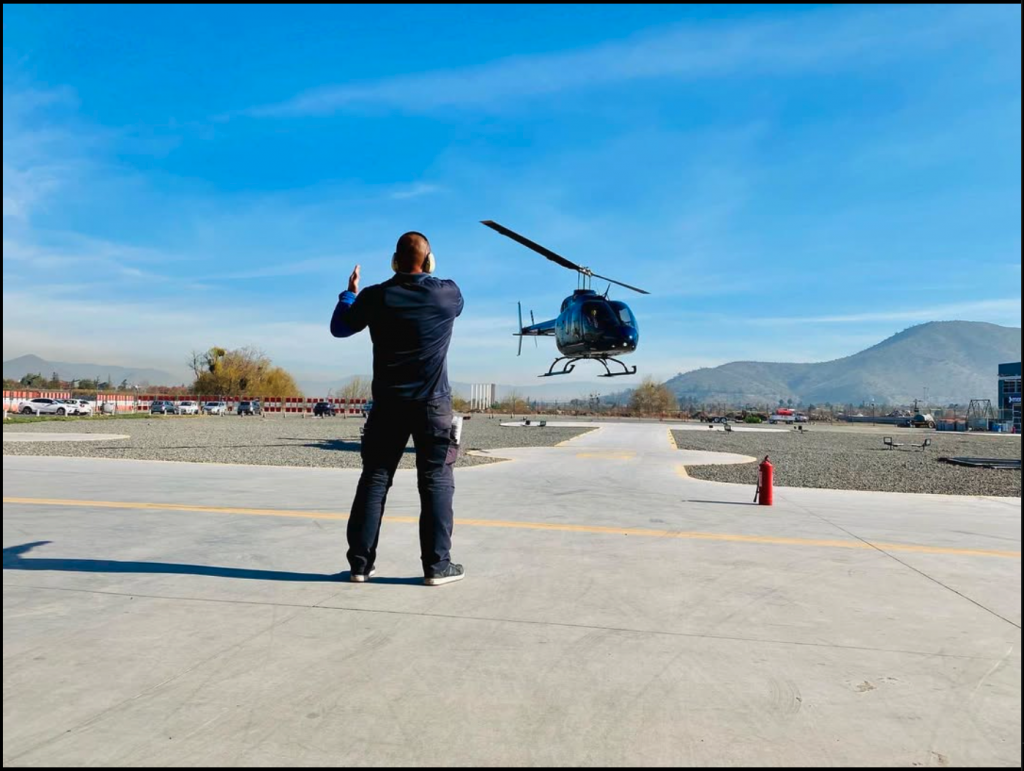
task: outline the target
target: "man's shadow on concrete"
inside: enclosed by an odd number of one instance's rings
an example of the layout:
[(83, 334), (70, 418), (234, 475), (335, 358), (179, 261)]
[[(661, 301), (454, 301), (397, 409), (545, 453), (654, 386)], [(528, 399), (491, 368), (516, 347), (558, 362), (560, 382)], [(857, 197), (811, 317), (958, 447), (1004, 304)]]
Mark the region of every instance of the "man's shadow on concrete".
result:
[[(349, 571), (331, 575), (310, 573), (302, 573), (166, 563), (76, 559), (23, 558), (25, 554), (53, 542), (41, 541), (3, 549), (3, 570), (41, 572), (95, 573), (168, 575), (190, 575), (219, 578), (298, 583), (348, 583), (351, 576)], [(422, 585), (422, 578), (402, 578), (374, 577), (370, 583), (389, 585)]]

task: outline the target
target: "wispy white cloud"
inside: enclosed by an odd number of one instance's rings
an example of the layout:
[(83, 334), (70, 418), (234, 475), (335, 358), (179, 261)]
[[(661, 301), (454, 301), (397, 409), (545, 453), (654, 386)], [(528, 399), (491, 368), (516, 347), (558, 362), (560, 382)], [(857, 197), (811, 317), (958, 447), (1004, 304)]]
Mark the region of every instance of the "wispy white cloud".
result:
[(729, 76), (754, 71), (760, 77), (851, 65), (862, 67), (888, 62), (892, 57), (912, 55), (915, 50), (932, 50), (982, 29), (1013, 22), (1010, 13), (975, 6), (971, 9), (938, 7), (926, 9), (833, 9), (808, 13), (788, 21), (692, 25), (642, 35), (580, 51), (508, 58), (471, 68), (429, 72), (361, 84), (346, 84), (315, 88), (282, 102), (248, 109), (244, 115), (279, 118), (328, 114), (353, 109), (380, 107), (415, 113), (454, 108), (503, 109), (514, 101), (567, 91), (664, 78), (683, 80)]
[(265, 351), (278, 363), (338, 361), (341, 374), (366, 371), (371, 360), (369, 335), (346, 343), (343, 357), (328, 331), (329, 307), (315, 319), (306, 319), (274, 309), (222, 299), (215, 306), (192, 299), (136, 301), (126, 300), (90, 299), (87, 293), (74, 295), (29, 286), (3, 291), (4, 331), (4, 358), (32, 353), (70, 361), (88, 359), (162, 368), (186, 378), (184, 363), (188, 350), (218, 345), (232, 348), (252, 345)]
[(361, 254), (359, 255), (341, 255), (313, 258), (291, 261), (285, 258), (276, 263), (259, 265), (227, 273), (215, 273), (203, 276), (204, 280), (215, 281), (240, 280), (253, 280), (283, 278), (311, 275), (322, 275), (341, 287), (354, 266), (379, 257), (379, 255)]
[(3, 218), (26, 221), (39, 204), (44, 201), (61, 186), (61, 173), (59, 168), (49, 167), (36, 167), (17, 169), (8, 165), (5, 150), (3, 169)]
[(899, 310), (846, 314), (794, 317), (772, 317), (751, 319), (752, 323), (764, 325), (842, 324), (860, 324), (874, 322), (891, 322), (910, 321), (923, 322), (957, 320), (980, 321), (1020, 322), (1021, 312), (1021, 297), (998, 299)]
[(390, 198), (394, 200), (406, 200), (438, 193), (443, 191), (442, 186), (424, 183), (418, 183), (405, 188), (396, 190), (390, 194)]
[[(98, 281), (109, 290), (120, 287), (159, 284), (183, 289), (200, 290), (207, 288), (191, 277), (177, 278), (161, 272), (154, 268), (171, 259), (154, 251), (71, 234), (63, 234), (61, 245), (51, 246), (20, 240), (16, 237), (3, 238), (3, 258), (5, 276), (19, 279), (19, 283), (50, 287), (54, 280), (69, 276), (77, 276), (85, 281)], [(84, 292), (84, 283), (77, 286)]]

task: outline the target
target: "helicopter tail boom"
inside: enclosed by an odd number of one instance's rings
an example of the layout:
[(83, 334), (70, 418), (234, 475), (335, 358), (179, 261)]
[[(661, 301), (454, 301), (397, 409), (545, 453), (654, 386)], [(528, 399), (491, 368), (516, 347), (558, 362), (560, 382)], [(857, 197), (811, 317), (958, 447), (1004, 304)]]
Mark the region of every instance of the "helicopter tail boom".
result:
[(524, 326), (521, 303), (518, 303), (519, 325), (519, 332), (513, 334), (519, 338), (519, 347), (518, 356), (522, 354), (522, 338), (529, 337), (555, 336), (556, 330), (556, 320), (554, 320), (536, 323), (531, 310), (531, 326)]

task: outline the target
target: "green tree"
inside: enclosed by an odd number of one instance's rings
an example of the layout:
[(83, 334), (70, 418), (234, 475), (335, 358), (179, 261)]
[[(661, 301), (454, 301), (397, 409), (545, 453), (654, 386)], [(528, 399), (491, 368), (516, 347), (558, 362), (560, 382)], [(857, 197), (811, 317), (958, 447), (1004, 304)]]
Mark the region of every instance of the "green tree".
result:
[(37, 373), (33, 374), (28, 374), (21, 379), (20, 385), (27, 388), (38, 389), (46, 387), (47, 382), (41, 374), (42, 373)]

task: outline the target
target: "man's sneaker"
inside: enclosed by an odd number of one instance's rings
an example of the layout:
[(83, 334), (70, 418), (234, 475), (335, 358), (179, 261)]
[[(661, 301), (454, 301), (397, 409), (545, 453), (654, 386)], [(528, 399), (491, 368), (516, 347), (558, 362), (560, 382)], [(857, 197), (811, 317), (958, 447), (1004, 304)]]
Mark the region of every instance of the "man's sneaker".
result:
[(465, 578), (465, 571), (462, 565), (451, 564), (442, 571), (438, 571), (432, 572), (425, 577), (424, 582), (426, 586), (439, 586), (459, 581)]
[(351, 582), (356, 583), (363, 583), (368, 582), (368, 580), (376, 575), (376, 569), (371, 567), (369, 574), (357, 574), (353, 572), (350, 577)]

